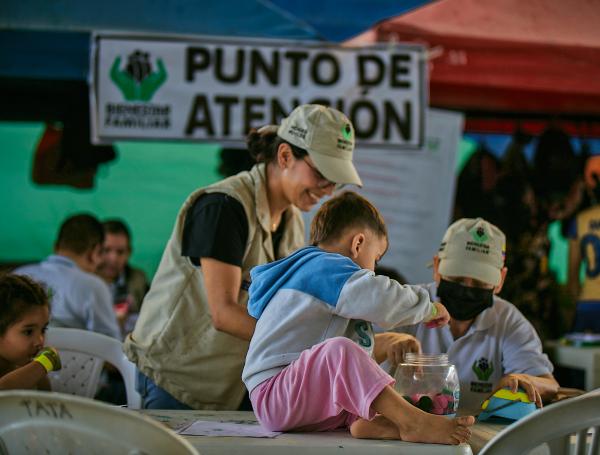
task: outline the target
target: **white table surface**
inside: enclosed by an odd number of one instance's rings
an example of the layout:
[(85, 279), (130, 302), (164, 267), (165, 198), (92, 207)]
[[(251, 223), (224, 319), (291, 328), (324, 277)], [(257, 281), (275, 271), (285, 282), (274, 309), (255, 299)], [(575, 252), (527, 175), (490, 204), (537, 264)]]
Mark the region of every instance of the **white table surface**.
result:
[[(369, 453), (403, 455), (472, 455), (471, 447), (467, 444), (455, 445), (421, 444), (399, 441), (371, 440), (364, 440), (352, 438), (348, 431), (336, 431), (334, 432), (306, 433), (285, 433), (275, 438), (221, 437), (193, 436), (182, 436), (188, 441), (203, 455), (213, 455), (232, 454), (249, 455), (258, 454), (262, 455), (279, 454), (291, 455), (326, 454), (362, 454)], [(188, 411), (166, 410), (140, 410), (139, 412), (161, 422), (170, 428), (175, 429), (198, 420), (243, 421), (256, 421), (253, 412), (227, 411)]]

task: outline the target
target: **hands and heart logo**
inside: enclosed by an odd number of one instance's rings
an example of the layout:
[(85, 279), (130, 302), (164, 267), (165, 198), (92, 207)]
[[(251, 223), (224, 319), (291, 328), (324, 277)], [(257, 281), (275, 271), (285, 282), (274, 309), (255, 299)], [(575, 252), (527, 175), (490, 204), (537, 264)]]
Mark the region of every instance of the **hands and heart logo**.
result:
[(126, 101), (150, 101), (156, 92), (167, 79), (168, 75), (164, 64), (161, 58), (156, 59), (156, 69), (154, 68), (150, 58), (150, 53), (136, 50), (128, 56), (128, 61), (124, 68), (121, 68), (121, 56), (115, 58), (110, 71), (110, 78), (120, 90)]

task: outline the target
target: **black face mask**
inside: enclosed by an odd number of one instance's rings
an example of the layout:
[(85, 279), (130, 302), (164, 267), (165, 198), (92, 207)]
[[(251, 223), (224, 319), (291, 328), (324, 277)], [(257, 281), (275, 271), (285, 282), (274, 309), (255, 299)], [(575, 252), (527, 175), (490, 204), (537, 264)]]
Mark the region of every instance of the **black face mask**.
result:
[(437, 295), (442, 303), (447, 309), (453, 319), (461, 321), (474, 319), (479, 314), (493, 305), (493, 289), (487, 289), (468, 287), (455, 282), (448, 281), (442, 279), (437, 290)]

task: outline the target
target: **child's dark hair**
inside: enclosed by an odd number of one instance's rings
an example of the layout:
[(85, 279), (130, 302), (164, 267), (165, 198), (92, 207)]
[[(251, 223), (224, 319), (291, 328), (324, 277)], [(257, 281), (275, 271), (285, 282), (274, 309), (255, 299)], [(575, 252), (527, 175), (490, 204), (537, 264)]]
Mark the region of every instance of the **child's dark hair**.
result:
[(9, 327), (20, 320), (32, 307), (41, 306), (49, 306), (49, 300), (46, 290), (39, 284), (34, 281), (29, 277), (11, 274), (0, 274), (0, 336), (3, 336)]
[(246, 141), (248, 150), (252, 158), (257, 162), (263, 162), (268, 163), (276, 160), (278, 148), (283, 142), (289, 145), (295, 158), (300, 159), (309, 154), (305, 150), (290, 143), (277, 136), (275, 128), (266, 127), (260, 131), (256, 129), (251, 129), (247, 136)]
[(365, 228), (380, 236), (387, 238), (387, 229), (383, 218), (375, 206), (365, 198), (354, 192), (348, 191), (330, 199), (322, 205), (315, 215), (311, 224), (310, 242), (313, 246), (339, 238), (347, 229), (356, 227)]

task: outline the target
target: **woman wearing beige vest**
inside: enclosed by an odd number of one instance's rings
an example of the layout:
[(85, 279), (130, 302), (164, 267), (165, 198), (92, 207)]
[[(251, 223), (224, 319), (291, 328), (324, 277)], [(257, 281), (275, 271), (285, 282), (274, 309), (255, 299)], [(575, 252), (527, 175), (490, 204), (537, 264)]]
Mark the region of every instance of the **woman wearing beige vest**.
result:
[(256, 321), (246, 313), (250, 268), (284, 257), (304, 244), (304, 227), (300, 211), (308, 211), (326, 195), (331, 195), (336, 184), (362, 184), (353, 164), (354, 131), (350, 121), (339, 111), (319, 105), (302, 105), (297, 108), (278, 126), (266, 126), (248, 135), (249, 151), (258, 163), (248, 172), (243, 172), (192, 193), (183, 204), (134, 330), (125, 341), (125, 353), (139, 368), (138, 388), (144, 400), (144, 408), (237, 410), (246, 394), (241, 375), (249, 341), (254, 331)]

